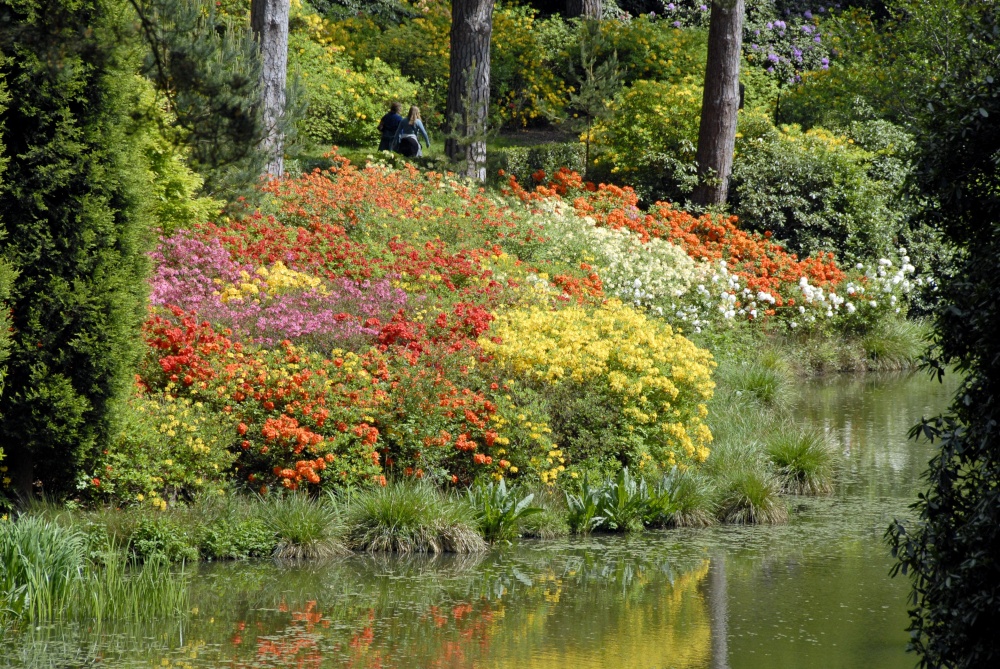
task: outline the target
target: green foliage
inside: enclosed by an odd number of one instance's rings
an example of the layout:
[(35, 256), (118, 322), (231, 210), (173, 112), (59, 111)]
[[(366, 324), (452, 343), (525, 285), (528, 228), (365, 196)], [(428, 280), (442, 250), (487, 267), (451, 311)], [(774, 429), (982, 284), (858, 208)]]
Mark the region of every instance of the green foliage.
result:
[(926, 3), (899, 1), (902, 51), (898, 59), (921, 63), (902, 90), (909, 103), (920, 155), (916, 173), (918, 183), (931, 202), (923, 214), (961, 253), (955, 273), (942, 279), (939, 304), (936, 309), (933, 367), (940, 376), (952, 365), (964, 379), (948, 414), (923, 421), (910, 435), (931, 437), (940, 447), (925, 473), (927, 489), (914, 505), (915, 522), (894, 522), (887, 533), (897, 565), (895, 570), (911, 577), (910, 639), (923, 667), (982, 667), (994, 665), (1000, 654), (1000, 640), (995, 633), (1000, 587), (995, 556), (1000, 554), (1000, 343), (1000, 276), (995, 268), (1000, 251), (1000, 174), (996, 163), (1000, 150), (1000, 88), (995, 80), (1000, 67), (1000, 14), (996, 4), (953, 1)]
[[(10, 296), (13, 283), (17, 275), (12, 265), (0, 255), (0, 398), (3, 397), (6, 372), (6, 364), (12, 340), (11, 323), (11, 315), (7, 302)], [(6, 88), (1, 71), (0, 73), (0, 119), (2, 117), (10, 96)], [(6, 159), (3, 152), (3, 145), (0, 143), (0, 188), (2, 188), (2, 179), (6, 164)], [(0, 235), (3, 234), (3, 222), (0, 218)], [(3, 450), (0, 446), (0, 460), (3, 460)], [(0, 57), (0, 67), (4, 62)], [(2, 123), (0, 123), (0, 132), (2, 132)]]
[(603, 488), (599, 485), (591, 485), (589, 475), (585, 473), (580, 483), (579, 489), (577, 493), (565, 492), (568, 511), (568, 521), (572, 531), (579, 534), (589, 534), (604, 522), (604, 517), (599, 515), (603, 504)]
[(120, 424), (105, 448), (93, 473), (90, 490), (95, 497), (118, 505), (145, 504), (159, 507), (182, 500), (188, 501), (203, 492), (218, 496), (226, 489), (228, 475), (235, 457), (230, 450), (235, 423), (208, 408), (184, 398), (168, 398), (162, 399), (141, 395), (130, 399), (122, 412)]
[(518, 486), (514, 485), (508, 488), (505, 479), (501, 478), (499, 482), (491, 481), (486, 484), (479, 483), (468, 490), (468, 500), (475, 511), (475, 515), (479, 530), (488, 542), (507, 541), (521, 536), (520, 525), (526, 518), (543, 511), (540, 507), (532, 506), (534, 495), (530, 493), (524, 495)]
[(562, 166), (577, 172), (582, 172), (584, 168), (584, 153), (582, 144), (556, 142), (520, 147), (491, 148), (488, 154), (488, 165), (487, 172), (489, 180), (504, 184), (512, 176), (525, 187), (532, 187), (535, 183), (532, 175), (540, 170), (550, 177)]
[(61, 526), (53, 521), (34, 516), (24, 516), (15, 521), (0, 521), (0, 613), (4, 609), (15, 616), (35, 620), (55, 618), (67, 607), (74, 592), (74, 587), (85, 562), (84, 537), (79, 531)]
[(645, 480), (633, 477), (628, 468), (624, 466), (613, 479), (605, 481), (603, 488), (603, 494), (598, 513), (603, 518), (602, 527), (614, 531), (627, 532), (642, 531), (645, 519), (650, 516), (650, 498), (648, 486)]
[(345, 554), (347, 550), (342, 541), (343, 530), (337, 510), (330, 500), (319, 500), (311, 498), (304, 494), (292, 493), (275, 496), (268, 500), (264, 511), (266, 523), (279, 540), (274, 555), (280, 559), (306, 559), (327, 558)]
[(756, 467), (743, 467), (730, 472), (723, 484), (719, 506), (719, 517), (724, 522), (738, 524), (772, 524), (785, 522), (788, 516), (787, 507), (780, 497), (781, 481), (764, 469)]
[(696, 180), (695, 154), (699, 127), (702, 92), (700, 84), (692, 78), (676, 83), (639, 80), (625, 90), (614, 103), (612, 115), (593, 126), (593, 141), (598, 150), (598, 164), (604, 164), (611, 180), (631, 184), (644, 201), (658, 200), (681, 201), (693, 190)]
[(357, 493), (351, 501), (347, 513), (347, 540), (353, 548), (370, 552), (434, 552), (472, 553), (485, 550), (486, 544), (475, 528), (477, 523), (473, 509), (465, 502), (448, 499), (442, 492), (426, 484), (400, 482)]
[(716, 523), (716, 507), (714, 490), (707, 476), (690, 469), (682, 471), (675, 467), (659, 480), (651, 491), (654, 514), (649, 517), (649, 524), (676, 527), (704, 527)]
[[(654, 81), (677, 85), (683, 84), (691, 79), (703, 78), (707, 54), (707, 31), (677, 29), (664, 22), (650, 20), (647, 15), (627, 22), (605, 21), (600, 24), (604, 35), (598, 55), (602, 60), (615, 53), (626, 82), (630, 84), (641, 80)], [(581, 41), (588, 30), (584, 21), (577, 28), (576, 42)]]
[[(815, 128), (805, 132), (796, 126), (774, 127), (766, 116), (759, 114), (741, 115), (733, 173), (734, 188), (733, 211), (745, 225), (761, 231), (769, 231), (792, 251), (804, 256), (821, 251), (835, 252), (839, 258), (854, 262), (887, 256), (904, 224), (906, 210), (897, 206), (906, 170), (896, 164), (897, 153), (905, 150), (905, 133), (884, 122), (875, 127), (857, 126), (856, 131), (864, 136), (873, 149), (867, 150), (852, 138)], [(887, 163), (899, 168), (889, 170)]]
[(81, 529), (36, 515), (23, 515), (15, 521), (0, 521), (0, 621), (6, 616), (36, 622), (71, 619), (82, 619), (99, 623), (105, 620), (150, 620), (178, 614), (187, 610), (187, 582), (184, 574), (173, 572), (164, 560), (154, 560), (144, 565), (137, 564), (114, 545), (105, 544), (100, 552), (87, 556), (87, 541)]
[[(143, 71), (166, 98), (171, 117), (170, 134), (172, 139), (187, 147), (190, 164), (204, 179), (203, 192), (212, 195), (237, 194), (255, 184), (267, 160), (259, 145), (267, 133), (258, 110), (260, 63), (259, 51), (248, 25), (217, 15), (214, 4), (195, 0), (129, 0), (139, 19), (140, 32), (147, 48)], [(286, 114), (283, 130), (288, 133), (294, 114)], [(294, 107), (294, 100), (289, 99), (289, 108)]]
[(168, 562), (190, 562), (197, 561), (199, 557), (195, 528), (175, 514), (147, 514), (140, 518), (131, 532), (128, 545), (132, 556), (138, 561), (147, 562), (164, 560)]
[(722, 358), (715, 377), (722, 386), (738, 396), (772, 409), (781, 407), (787, 404), (791, 391), (791, 374), (783, 359), (773, 355), (764, 355), (751, 359), (742, 359)]
[(301, 33), (292, 33), (289, 38), (289, 67), (301, 77), (308, 107), (306, 115), (299, 122), (300, 132), (313, 141), (328, 145), (344, 142), (350, 144), (378, 144), (377, 121), (387, 111), (389, 101), (408, 103), (416, 99), (418, 87), (378, 58), (367, 61), (362, 69), (355, 68), (346, 56), (334, 46), (323, 46)]
[(881, 318), (872, 328), (861, 337), (861, 345), (872, 369), (880, 370), (896, 370), (914, 367), (927, 348), (930, 334), (928, 326), (925, 322), (898, 318)]
[(133, 50), (122, 36), (125, 11), (111, 0), (90, 0), (70, 3), (58, 0), (0, 3), (0, 51), (9, 57), (2, 70), (8, 85), (17, 89), (6, 112), (2, 138), (9, 160), (0, 195), (5, 237), (0, 242), (0, 254), (17, 267), (19, 274), (10, 296), (15, 332), (9, 362), (0, 439), (20, 472), (33, 470), (51, 495), (71, 491), (81, 468), (112, 432), (114, 417), (130, 387), (140, 348), (139, 327), (145, 315), (145, 238), (150, 225), (148, 194), (149, 173), (142, 154), (141, 127), (131, 116), (141, 95), (134, 73)]
[(835, 454), (821, 433), (786, 428), (769, 438), (766, 446), (768, 455), (775, 466), (782, 480), (783, 490), (795, 494), (825, 494), (833, 491), (833, 480), (835, 473)]

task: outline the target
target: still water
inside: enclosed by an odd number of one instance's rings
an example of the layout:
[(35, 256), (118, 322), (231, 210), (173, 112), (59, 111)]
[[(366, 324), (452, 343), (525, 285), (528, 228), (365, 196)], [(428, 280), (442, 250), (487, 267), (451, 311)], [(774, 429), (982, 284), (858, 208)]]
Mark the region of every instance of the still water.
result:
[(846, 457), (837, 493), (825, 498), (791, 498), (791, 522), (781, 527), (723, 527), (650, 533), (639, 537), (601, 537), (522, 544), (484, 556), (399, 558), (359, 556), (321, 565), (282, 567), (269, 563), (201, 566), (192, 583), (192, 611), (185, 617), (150, 626), (92, 628), (70, 625), (39, 628), (0, 643), (0, 667), (295, 667), (544, 669), (555, 668), (714, 669), (912, 667), (916, 661), (905, 653), (907, 582), (887, 577), (891, 562), (881, 537), (893, 516), (906, 516), (932, 447), (906, 441), (907, 430), (922, 417), (944, 409), (953, 389), (920, 375), (829, 379), (800, 386), (796, 417), (825, 431)]

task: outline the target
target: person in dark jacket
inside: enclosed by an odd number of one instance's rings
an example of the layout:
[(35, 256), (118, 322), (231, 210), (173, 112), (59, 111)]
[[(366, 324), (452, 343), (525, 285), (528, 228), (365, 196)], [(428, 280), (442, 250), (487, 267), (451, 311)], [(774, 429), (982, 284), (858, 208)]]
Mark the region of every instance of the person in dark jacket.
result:
[(420, 109), (416, 106), (411, 106), (407, 119), (403, 120), (397, 128), (392, 148), (406, 157), (420, 157), (422, 154), (417, 132), (421, 134), (428, 149), (431, 147), (428, 135), (420, 117)]
[(392, 102), (390, 105), (390, 111), (383, 116), (380, 120), (378, 126), (381, 136), (379, 147), (378, 151), (386, 151), (391, 150), (398, 126), (402, 123), (403, 119), (400, 114), (401, 106), (399, 102)]

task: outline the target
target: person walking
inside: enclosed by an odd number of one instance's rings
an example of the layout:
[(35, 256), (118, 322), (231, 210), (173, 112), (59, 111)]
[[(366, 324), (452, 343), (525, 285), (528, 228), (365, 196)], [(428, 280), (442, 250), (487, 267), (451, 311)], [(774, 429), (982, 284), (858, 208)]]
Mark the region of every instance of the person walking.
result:
[(397, 127), (392, 149), (409, 158), (420, 157), (422, 153), (417, 132), (421, 134), (427, 147), (430, 150), (430, 143), (428, 135), (420, 117), (420, 109), (416, 106), (411, 106), (407, 117)]
[(396, 135), (396, 131), (403, 119), (400, 114), (401, 106), (399, 102), (392, 102), (390, 105), (390, 111), (383, 116), (380, 120), (378, 126), (381, 136), (378, 151), (384, 151), (392, 150), (392, 146)]

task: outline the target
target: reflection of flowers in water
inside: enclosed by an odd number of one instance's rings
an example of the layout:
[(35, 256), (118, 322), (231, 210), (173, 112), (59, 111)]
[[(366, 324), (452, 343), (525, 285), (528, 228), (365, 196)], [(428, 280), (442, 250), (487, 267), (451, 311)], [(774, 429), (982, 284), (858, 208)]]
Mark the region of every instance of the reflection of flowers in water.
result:
[[(489, 555), (469, 564), (450, 560), (397, 560), (356, 558), (321, 571), (289, 590), (289, 575), (260, 585), (259, 596), (248, 601), (236, 620), (219, 626), (206, 624), (209, 609), (217, 612), (231, 605), (228, 593), (212, 605), (199, 601), (201, 613), (193, 627), (204, 637), (170, 653), (179, 660), (170, 666), (193, 668), (223, 666), (245, 669), (346, 667), (372, 669), (420, 667), (447, 669), (482, 667), (545, 669), (549, 667), (702, 667), (711, 656), (711, 630), (702, 590), (709, 564), (699, 558), (682, 564), (664, 554), (640, 555), (600, 541), (584, 550), (521, 552)], [(285, 593), (277, 603), (265, 593), (275, 590)]]

